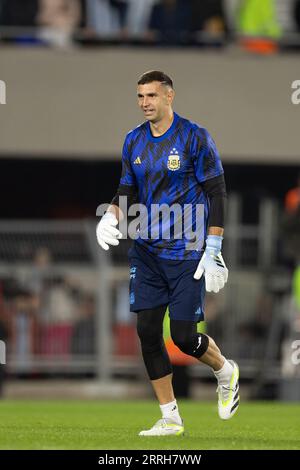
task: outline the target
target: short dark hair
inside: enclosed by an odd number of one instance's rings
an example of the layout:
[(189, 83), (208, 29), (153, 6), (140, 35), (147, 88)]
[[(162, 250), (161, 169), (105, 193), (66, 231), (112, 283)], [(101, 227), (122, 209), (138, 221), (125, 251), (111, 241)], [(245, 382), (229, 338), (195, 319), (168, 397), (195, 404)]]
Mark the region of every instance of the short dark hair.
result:
[(171, 78), (163, 72), (161, 71), (152, 70), (152, 71), (145, 72), (139, 79), (138, 81), (138, 85), (142, 85), (150, 83), (154, 81), (157, 81), (162, 83), (162, 84), (170, 86), (173, 90), (173, 82)]

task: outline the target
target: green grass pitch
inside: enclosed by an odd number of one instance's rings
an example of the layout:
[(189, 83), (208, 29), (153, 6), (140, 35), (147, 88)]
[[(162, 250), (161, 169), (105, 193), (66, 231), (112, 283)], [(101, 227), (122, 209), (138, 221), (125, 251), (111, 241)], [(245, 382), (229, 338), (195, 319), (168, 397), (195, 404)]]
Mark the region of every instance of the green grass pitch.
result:
[(222, 421), (217, 417), (216, 402), (179, 401), (180, 410), (185, 422), (186, 434), (179, 437), (137, 437), (139, 430), (151, 427), (160, 417), (157, 404), (153, 401), (10, 401), (3, 400), (0, 404), (0, 449), (7, 449), (136, 449), (162, 449), (175, 450), (196, 449), (200, 450), (211, 449), (300, 449), (300, 404), (291, 404), (254, 402), (242, 403), (236, 415), (229, 421)]

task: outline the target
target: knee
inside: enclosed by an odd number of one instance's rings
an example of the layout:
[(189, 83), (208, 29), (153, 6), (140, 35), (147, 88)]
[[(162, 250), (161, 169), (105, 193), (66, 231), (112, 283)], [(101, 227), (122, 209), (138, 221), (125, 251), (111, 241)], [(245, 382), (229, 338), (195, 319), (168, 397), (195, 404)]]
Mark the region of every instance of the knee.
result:
[(175, 345), (184, 353), (190, 355), (191, 353), (191, 345), (193, 345), (194, 341), (194, 340), (192, 337), (188, 338), (188, 337), (184, 339), (184, 338), (177, 337), (175, 334), (173, 337), (172, 335), (172, 339)]
[(172, 339), (174, 343), (182, 352), (186, 354), (194, 357), (198, 359), (207, 351), (209, 343), (208, 337), (201, 333), (197, 333), (196, 328), (179, 328), (176, 323), (175, 327), (171, 328), (171, 333)]
[(197, 335), (196, 327), (193, 323), (180, 321), (175, 321), (171, 320), (170, 325), (171, 336), (174, 343), (182, 352), (186, 352), (189, 348), (190, 345), (194, 342)]
[(194, 343), (194, 339), (195, 333), (194, 335), (191, 331), (187, 331), (183, 329), (177, 328), (177, 324), (176, 327), (171, 327), (171, 336), (174, 343), (181, 351), (187, 354), (191, 353), (190, 352), (190, 348), (192, 343)]
[(182, 352), (186, 354), (194, 357), (198, 359), (202, 357), (207, 351), (209, 345), (209, 341), (207, 336), (201, 333), (197, 333), (196, 335), (192, 335), (191, 337), (184, 340), (179, 340), (175, 337), (174, 343)]

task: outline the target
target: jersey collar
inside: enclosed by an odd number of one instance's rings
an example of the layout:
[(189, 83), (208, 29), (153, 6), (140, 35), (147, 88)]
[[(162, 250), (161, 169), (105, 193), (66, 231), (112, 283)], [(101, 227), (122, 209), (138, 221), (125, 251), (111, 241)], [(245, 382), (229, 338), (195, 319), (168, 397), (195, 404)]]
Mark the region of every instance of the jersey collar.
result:
[(151, 132), (149, 120), (147, 123), (147, 136), (150, 141), (155, 142), (160, 142), (165, 139), (167, 138), (173, 133), (179, 118), (179, 117), (174, 111), (174, 118), (172, 124), (169, 128), (165, 133), (158, 137), (154, 137)]

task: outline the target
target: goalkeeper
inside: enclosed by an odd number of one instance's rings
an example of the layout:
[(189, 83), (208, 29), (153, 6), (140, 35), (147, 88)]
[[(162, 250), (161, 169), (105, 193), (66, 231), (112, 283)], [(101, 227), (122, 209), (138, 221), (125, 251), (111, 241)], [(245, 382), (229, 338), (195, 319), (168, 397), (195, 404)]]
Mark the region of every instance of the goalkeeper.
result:
[[(119, 188), (108, 209), (97, 226), (97, 238), (101, 247), (106, 250), (118, 244), (122, 235), (116, 226), (125, 217), (120, 207), (120, 196), (126, 196), (130, 205), (137, 201), (145, 206), (149, 214), (154, 205), (166, 204), (169, 208), (175, 204), (181, 208), (190, 205), (194, 227), (196, 205), (203, 207), (202, 225), (204, 233), (201, 243), (192, 245), (185, 232), (176, 238), (176, 218), (169, 218), (170, 237), (163, 236), (167, 231), (160, 217), (147, 216), (147, 223), (151, 229), (147, 237), (141, 232), (129, 252), (130, 264), (130, 309), (137, 314), (137, 332), (140, 339), (144, 363), (160, 406), (162, 416), (152, 428), (139, 432), (140, 436), (180, 435), (184, 433), (184, 426), (172, 388), (172, 368), (163, 340), (162, 328), (166, 307), (169, 306), (170, 328), (173, 342), (185, 353), (197, 359), (211, 368), (218, 382), (218, 412), (221, 419), (227, 420), (235, 414), (239, 405), (239, 371), (236, 363), (224, 357), (212, 338), (197, 332), (197, 323), (204, 318), (204, 291), (219, 293), (227, 281), (228, 271), (221, 254), (223, 234), (226, 191), (222, 165), (215, 143), (206, 129), (176, 114), (172, 107), (175, 92), (171, 78), (161, 71), (151, 71), (143, 74), (138, 82), (137, 91), (138, 104), (144, 114), (145, 122), (128, 133), (123, 146), (122, 173)], [(152, 237), (153, 224), (157, 224), (156, 236)]]

